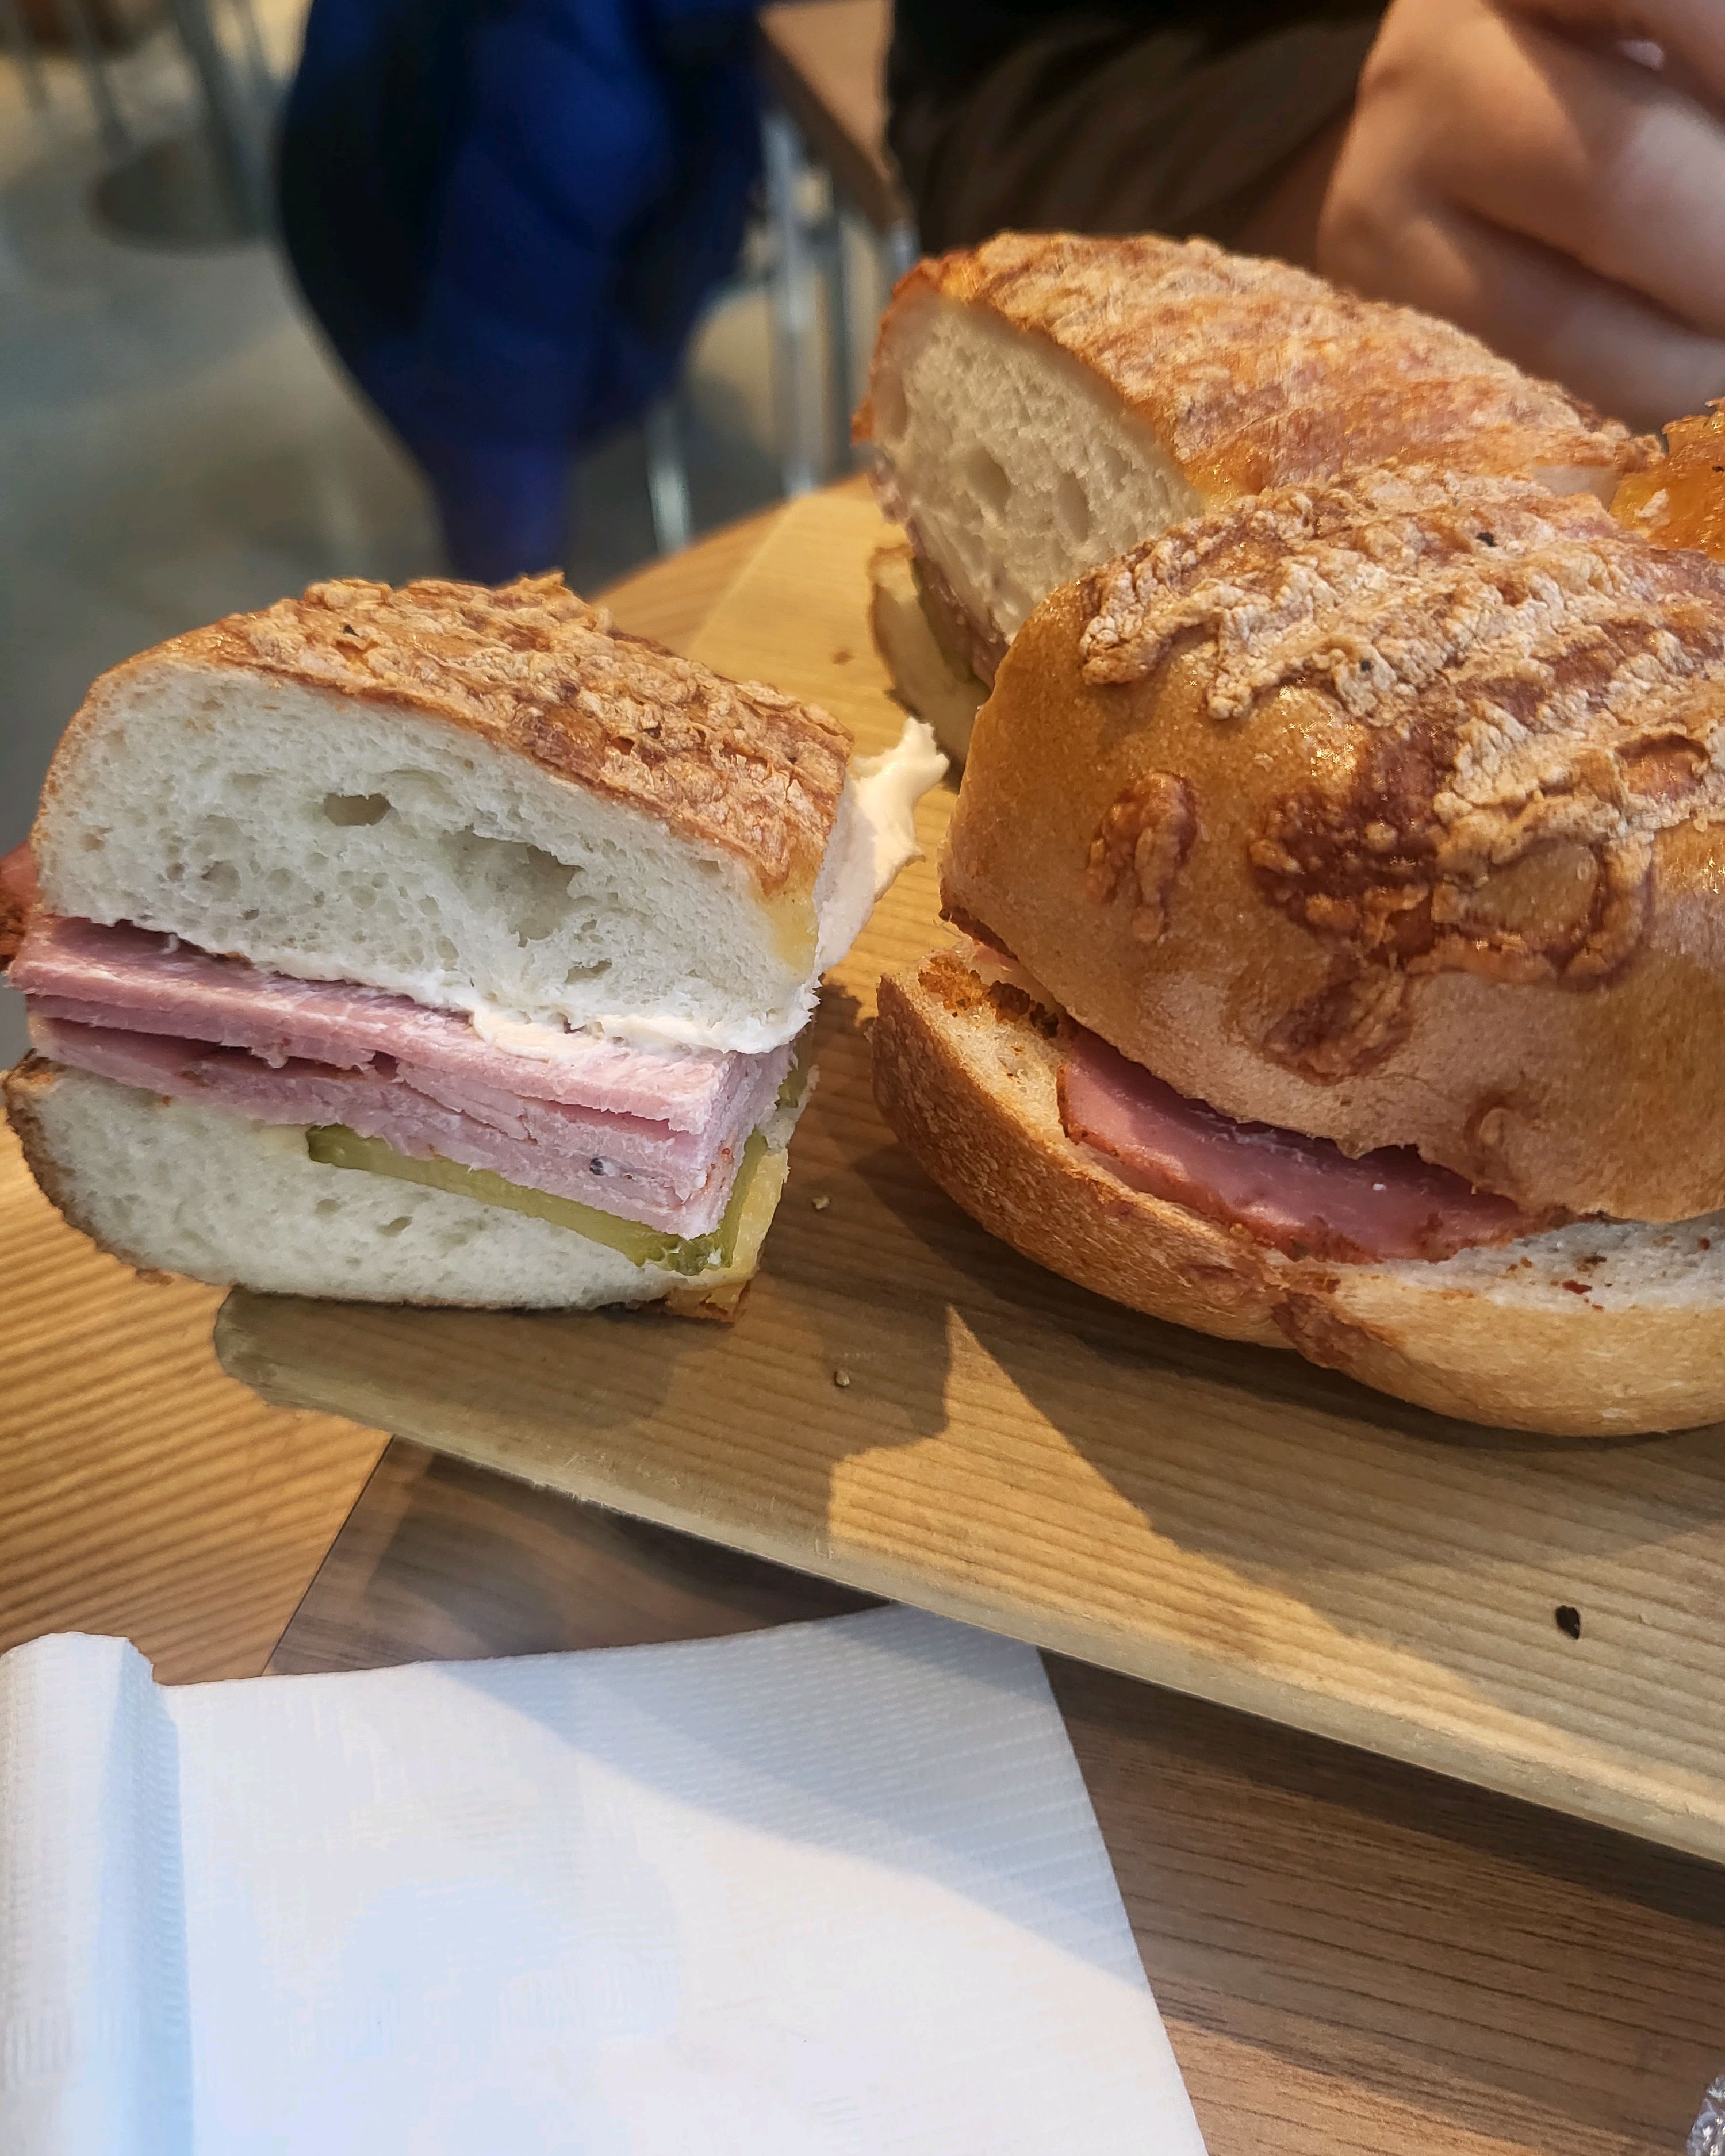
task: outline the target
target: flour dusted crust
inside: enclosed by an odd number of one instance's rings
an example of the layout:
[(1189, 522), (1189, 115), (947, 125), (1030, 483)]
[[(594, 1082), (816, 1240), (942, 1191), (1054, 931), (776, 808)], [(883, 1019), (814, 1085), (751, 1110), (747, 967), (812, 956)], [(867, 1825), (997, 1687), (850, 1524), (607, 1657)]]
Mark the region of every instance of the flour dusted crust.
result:
[[(1324, 686), (1363, 740), (1343, 788), (1317, 780), (1277, 807), (1250, 850), (1266, 893), (1339, 948), (1414, 973), (1455, 967), (1514, 981), (1606, 978), (1631, 958), (1644, 934), (1655, 839), (1661, 831), (1725, 811), (1725, 778), (1712, 747), (1725, 706), (1725, 578), (1695, 555), (1652, 551), (1621, 533), (1591, 497), (1555, 498), (1526, 483), (1386, 471), (1310, 494), (1279, 490), (1142, 550), (1094, 582), (1095, 609), (1080, 641), (1087, 683), (1145, 680), (1189, 631), (1209, 639), (1214, 657), (1204, 705), (1218, 727), (1247, 720), (1260, 701), (1295, 683)], [(1544, 856), (1547, 866), (1527, 905), (1504, 905), (1502, 877)]]
[(1337, 1265), (1291, 1260), (1120, 1181), (1104, 1158), (1072, 1142), (1062, 1127), (1055, 1083), (1062, 1054), (1053, 1016), (1018, 990), (985, 986), (950, 952), (937, 952), (882, 982), (873, 1047), (875, 1093), (888, 1122), (940, 1185), (984, 1227), (1038, 1263), (1127, 1307), (1230, 1339), (1284, 1347), (1404, 1400), (1479, 1423), (1590, 1437), (1686, 1427), (1725, 1416), (1725, 1219), (1702, 1218), (1677, 1228), (1581, 1223), (1443, 1261)]
[(1679, 1220), (1725, 1204), (1725, 1120), (1717, 1109), (1725, 1038), (1725, 570), (1698, 554), (1651, 547), (1584, 495), (1558, 497), (1524, 481), (1389, 469), (1224, 506), (1052, 595), (1016, 639), (978, 723), (942, 874), (947, 903), (1004, 943), (1078, 1018), (1173, 1084), (1230, 1112), (1330, 1137), (1351, 1152), (1403, 1143), (1526, 1206), (1647, 1220)]
[(557, 573), (520, 579), (497, 590), (445, 580), (420, 580), (398, 589), (357, 579), (322, 583), (258, 613), (232, 616), (144, 654), (108, 679), (165, 660), (261, 674), (443, 720), (521, 755), (542, 770), (655, 816), (682, 839), (721, 846), (746, 864), (764, 896), (813, 887), (836, 818), (850, 742), (844, 729), (825, 713), (758, 683), (736, 684), (648, 640), (618, 630), (608, 613), (576, 597)]
[[(1656, 457), (1656, 444), (1602, 417), (1555, 384), (1530, 377), (1456, 327), (1409, 309), (1360, 298), (1285, 264), (1232, 254), (1206, 241), (1003, 233), (979, 246), (922, 261), (900, 284), (882, 328), (876, 362), (891, 352), (894, 320), (934, 297), (978, 307), (1059, 348), (1106, 384), (1153, 431), (1206, 502), (1404, 455), (1483, 472), (1602, 475), (1641, 470)], [(856, 422), (860, 436), (873, 432), (873, 411), (865, 404)]]

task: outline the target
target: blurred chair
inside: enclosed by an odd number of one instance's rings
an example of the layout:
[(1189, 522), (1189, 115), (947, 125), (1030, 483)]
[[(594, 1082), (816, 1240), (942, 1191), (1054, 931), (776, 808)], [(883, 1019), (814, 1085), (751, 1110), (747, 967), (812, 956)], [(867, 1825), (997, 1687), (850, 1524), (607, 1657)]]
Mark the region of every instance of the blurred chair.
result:
[[(762, 71), (773, 102), (764, 121), (765, 178), (775, 246), (772, 284), (779, 372), (783, 486), (787, 495), (803, 492), (852, 463), (849, 421), (857, 399), (852, 305), (844, 240), (843, 213), (848, 209), (869, 230), (885, 279), (895, 281), (917, 258), (913, 218), (886, 146), (886, 60), (891, 33), (891, 0), (788, 0), (764, 8), (760, 19)], [(819, 292), (825, 292), (825, 351), (820, 352)]]
[[(50, 119), (52, 100), (40, 58), (44, 49), (68, 51), (80, 69), (104, 154), (104, 168), (93, 189), (95, 207), (105, 222), (122, 236), (172, 246), (219, 244), (259, 236), (269, 225), (268, 141), (277, 93), (249, 0), (0, 0), (0, 40), (20, 71), (28, 96), (39, 120)], [(177, 136), (145, 141), (128, 120), (116, 86), (113, 61), (167, 17), (171, 23), (197, 93), (198, 113), (193, 126)]]

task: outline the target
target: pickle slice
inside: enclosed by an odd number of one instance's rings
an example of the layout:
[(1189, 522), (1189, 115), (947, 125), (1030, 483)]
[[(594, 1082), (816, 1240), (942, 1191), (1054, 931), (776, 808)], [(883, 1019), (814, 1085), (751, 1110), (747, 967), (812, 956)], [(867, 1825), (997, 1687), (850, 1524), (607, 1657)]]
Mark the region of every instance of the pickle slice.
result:
[(768, 1145), (758, 1131), (747, 1140), (725, 1213), (716, 1229), (699, 1238), (682, 1238), (617, 1217), (576, 1200), (521, 1186), (491, 1171), (466, 1167), (435, 1156), (422, 1158), (403, 1155), (380, 1138), (362, 1137), (342, 1125), (308, 1127), (305, 1137), (309, 1157), (321, 1164), (385, 1175), (513, 1210), (579, 1234), (619, 1252), (635, 1265), (652, 1265), (692, 1276), (732, 1264)]

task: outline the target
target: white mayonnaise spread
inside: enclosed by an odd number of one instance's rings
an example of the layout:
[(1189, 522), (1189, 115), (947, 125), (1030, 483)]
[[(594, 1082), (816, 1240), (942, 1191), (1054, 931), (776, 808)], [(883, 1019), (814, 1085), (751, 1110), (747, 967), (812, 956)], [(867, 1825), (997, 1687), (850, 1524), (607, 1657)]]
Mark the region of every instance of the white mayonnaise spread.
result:
[(852, 762), (816, 895), (820, 929), (815, 971), (822, 973), (844, 957), (859, 935), (877, 898), (886, 890), (901, 870), (919, 855), (913, 819), (916, 803), (944, 776), (948, 761), (937, 747), (931, 728), (920, 719), (906, 718), (898, 742), (891, 750)]

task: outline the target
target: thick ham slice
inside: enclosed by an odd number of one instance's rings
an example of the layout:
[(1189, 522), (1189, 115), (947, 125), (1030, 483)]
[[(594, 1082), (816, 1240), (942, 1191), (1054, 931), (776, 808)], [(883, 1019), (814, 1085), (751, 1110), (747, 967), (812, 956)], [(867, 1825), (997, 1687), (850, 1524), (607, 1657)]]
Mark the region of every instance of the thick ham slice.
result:
[(300, 1126), (339, 1123), (417, 1158), (435, 1157), (495, 1173), (525, 1187), (577, 1199), (616, 1216), (682, 1236), (701, 1236), (717, 1226), (734, 1181), (740, 1147), (721, 1149), (691, 1188), (651, 1167), (628, 1168), (593, 1150), (592, 1114), (552, 1101), (520, 1100), (507, 1123), (428, 1097), (413, 1085), (372, 1066), (341, 1068), (293, 1059), (273, 1065), (245, 1052), (163, 1035), (75, 1024), (34, 1014), (31, 1019), (32, 1044), (49, 1060), (169, 1097), (196, 1099), (262, 1122)]
[(1236, 1122), (1209, 1106), (1181, 1095), (1094, 1034), (1075, 1026), (1059, 1081), (1060, 1113), (1069, 1137), (1106, 1157), (1109, 1167), (1130, 1185), (1249, 1235), (1285, 1254), (1358, 1263), (1404, 1259), (1441, 1260), (1468, 1247), (1510, 1240), (1552, 1224), (1549, 1218), (1531, 1219), (1502, 1197), (1476, 1190), (1462, 1178), (1400, 1147), (1349, 1158), (1331, 1142), (1262, 1124)]
[[(696, 1133), (706, 1132), (728, 1090), (747, 1084), (772, 1058), (692, 1050), (646, 1050), (594, 1036), (559, 1035), (547, 1058), (512, 1052), (483, 1040), (462, 1014), (418, 1004), (407, 998), (348, 983), (303, 980), (271, 973), (136, 928), (38, 915), (13, 965), (10, 983), (48, 1015), (240, 1048), (279, 1063), (292, 1057), (356, 1068), (380, 1055), (504, 1096), (527, 1095), (639, 1117)], [(788, 1064), (783, 1050), (778, 1074), (764, 1089), (769, 1100)]]
[(760, 1056), (681, 1050), (656, 1051), (585, 1036), (556, 1036), (547, 1055), (521, 1054), (481, 1039), (465, 1016), (352, 983), (305, 981), (266, 972), (141, 931), (36, 915), (12, 968), (11, 982), (25, 993), (36, 1046), (54, 1060), (165, 1094), (198, 1097), (270, 1122), (341, 1122), (419, 1158), (434, 1154), (682, 1235), (706, 1234), (722, 1215), (745, 1139), (769, 1111), (795, 1052), (790, 1045)]

